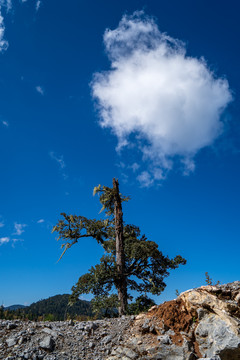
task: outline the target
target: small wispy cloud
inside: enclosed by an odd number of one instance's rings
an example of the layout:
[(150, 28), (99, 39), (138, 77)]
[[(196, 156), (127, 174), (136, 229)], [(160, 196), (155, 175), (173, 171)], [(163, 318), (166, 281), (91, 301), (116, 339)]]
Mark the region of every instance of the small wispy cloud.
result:
[(6, 225), (5, 224), (3, 220), (3, 218), (0, 214), (0, 228), (2, 228)]
[(153, 184), (153, 180), (151, 175), (147, 171), (143, 171), (142, 173), (137, 176), (137, 180), (138, 180), (142, 187), (148, 187), (152, 185)]
[(45, 222), (45, 220), (43, 219), (41, 219), (36, 222), (39, 224), (41, 224)]
[(37, 92), (43, 96), (45, 92), (44, 91), (43, 87), (41, 86), (36, 86), (35, 88)]
[(63, 159), (63, 157), (61, 154), (60, 156), (56, 155), (56, 153), (52, 151), (49, 154), (52, 159), (56, 161), (59, 165), (61, 169), (64, 169), (66, 167), (65, 163)]
[(35, 5), (36, 13), (38, 11), (41, 5), (41, 1), (39, 0), (36, 2), (36, 7)]
[(14, 225), (14, 229), (15, 233), (14, 231), (13, 235), (17, 235), (19, 236), (25, 231), (24, 228), (28, 225), (24, 224), (16, 223), (15, 221)]
[[(21, 238), (18, 237), (25, 231), (24, 228), (28, 225), (15, 222), (13, 226), (14, 228), (14, 229), (11, 235), (4, 236), (0, 238), (0, 246), (4, 244), (8, 244), (14, 247), (17, 242), (21, 242), (25, 241)], [(0, 228), (3, 228), (5, 225), (4, 220), (3, 222), (2, 217), (0, 214)]]
[(5, 120), (2, 120), (2, 124), (6, 127), (9, 127), (9, 123)]
[(6, 7), (8, 13), (12, 8), (12, 0), (0, 0), (0, 6)]
[(16, 242), (22, 242), (25, 240), (18, 238), (12, 238), (11, 240), (14, 245)]
[(12, 8), (12, 0), (8, 0), (6, 1), (7, 5), (7, 11), (10, 11)]
[(65, 169), (66, 165), (64, 159), (63, 160), (63, 155), (58, 155), (54, 152), (53, 151), (49, 152), (50, 157), (55, 161), (56, 161), (59, 166), (61, 174), (65, 181), (68, 177), (68, 176), (64, 170), (62, 169)]
[(128, 166), (128, 168), (132, 170), (134, 174), (140, 167), (140, 165), (138, 163), (134, 162), (133, 164)]
[(15, 248), (15, 244), (18, 242), (22, 242), (25, 240), (18, 238), (11, 238), (13, 239), (9, 239), (11, 240), (11, 244), (12, 248)]
[(1, 6), (7, 6), (7, 10), (9, 5), (10, 6), (7, 1), (1, 1), (0, 4), (0, 52), (6, 51), (8, 47), (8, 43), (4, 38), (5, 28), (4, 23), (4, 19), (1, 12)]
[(10, 242), (10, 238), (8, 237), (1, 237), (0, 240), (0, 247), (2, 245)]
[[(121, 169), (121, 178), (124, 183), (129, 183), (129, 181), (131, 181), (128, 174), (125, 172), (128, 172), (130, 169), (132, 173), (136, 175), (136, 172), (139, 170), (140, 166), (139, 164), (135, 162), (129, 165), (124, 163), (125, 162), (120, 161), (120, 162), (115, 165)], [(136, 176), (135, 177), (136, 179)]]

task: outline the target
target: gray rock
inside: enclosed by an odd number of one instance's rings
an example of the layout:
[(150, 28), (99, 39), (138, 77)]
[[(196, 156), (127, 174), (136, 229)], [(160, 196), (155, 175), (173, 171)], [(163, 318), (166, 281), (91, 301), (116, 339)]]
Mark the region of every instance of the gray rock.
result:
[(17, 338), (15, 337), (11, 337), (7, 339), (6, 338), (6, 342), (9, 348), (10, 347), (11, 347), (17, 344)]
[(196, 354), (192, 352), (191, 352), (187, 358), (185, 359), (188, 360), (197, 360), (198, 358)]
[(35, 333), (35, 329), (34, 328), (30, 328), (29, 327), (28, 332), (30, 335), (34, 335)]
[(197, 308), (198, 319), (200, 320), (204, 319), (202, 318), (209, 312), (207, 310), (203, 308), (199, 308), (198, 310)]
[(162, 336), (158, 336), (157, 339), (161, 344), (169, 345), (172, 344), (171, 338), (167, 335), (160, 335)]
[(149, 329), (149, 333), (150, 332), (154, 334), (158, 333), (157, 332), (154, 324), (152, 324)]
[(122, 335), (119, 335), (117, 340), (119, 341), (117, 342), (121, 342), (123, 339)]
[(57, 332), (49, 328), (43, 328), (42, 331), (43, 332), (50, 335), (51, 336), (55, 339), (56, 339), (58, 335)]
[(141, 328), (142, 333), (144, 334), (149, 332), (150, 330), (150, 324), (149, 326), (150, 321), (147, 319), (143, 324)]
[(175, 334), (176, 333), (172, 330), (170, 329), (165, 333), (170, 336), (170, 335), (174, 336)]
[(15, 323), (9, 323), (7, 326), (7, 330), (11, 330), (16, 328), (17, 326), (17, 324)]
[(111, 342), (113, 337), (112, 335), (107, 335), (109, 336), (106, 336), (102, 339), (101, 344), (104, 344), (105, 345)]
[[(221, 358), (217, 355), (214, 356), (206, 358), (200, 358), (197, 360), (221, 360)], [(230, 358), (229, 360), (231, 360)]]
[(185, 360), (187, 356), (187, 353), (184, 348), (185, 347), (177, 346), (173, 344), (170, 349), (169, 346), (160, 348), (157, 354), (160, 360)]
[[(212, 356), (219, 355), (222, 357), (221, 352), (224, 357), (224, 353), (238, 352), (240, 357), (240, 337), (234, 333), (228, 324), (217, 316), (215, 315), (211, 315), (207, 317), (204, 317), (200, 323), (197, 327), (195, 333), (201, 354), (211, 358)], [(234, 358), (230, 359), (234, 360)]]
[(22, 345), (23, 342), (26, 341), (26, 338), (22, 336), (21, 336), (18, 341), (18, 344), (21, 345)]
[(139, 358), (139, 355), (133, 350), (129, 348), (125, 347), (118, 347), (118, 348), (112, 351), (111, 356), (107, 359), (110, 360), (120, 359), (125, 360), (134, 360)]
[(54, 347), (55, 343), (52, 337), (50, 336), (46, 336), (39, 344), (40, 348), (46, 349), (52, 351)]

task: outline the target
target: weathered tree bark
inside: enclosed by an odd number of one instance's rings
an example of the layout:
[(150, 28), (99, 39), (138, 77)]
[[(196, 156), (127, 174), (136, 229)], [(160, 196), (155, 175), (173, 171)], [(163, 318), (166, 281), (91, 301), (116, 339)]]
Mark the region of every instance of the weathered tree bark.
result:
[(114, 177), (113, 181), (114, 197), (114, 209), (115, 227), (116, 249), (116, 262), (118, 274), (118, 287), (117, 285), (119, 304), (120, 304), (119, 309), (119, 315), (123, 315), (126, 314), (127, 306), (127, 288), (125, 272), (125, 261), (124, 246), (123, 223), (123, 216), (121, 200), (119, 192), (119, 186), (118, 181)]

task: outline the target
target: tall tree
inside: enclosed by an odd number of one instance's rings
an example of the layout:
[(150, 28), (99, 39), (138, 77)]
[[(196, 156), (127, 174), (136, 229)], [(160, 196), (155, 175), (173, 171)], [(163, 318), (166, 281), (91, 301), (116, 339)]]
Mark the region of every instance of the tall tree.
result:
[(107, 219), (102, 220), (88, 219), (82, 216), (70, 215), (62, 213), (63, 217), (52, 230), (59, 233), (58, 240), (63, 240), (62, 244), (63, 252), (60, 258), (62, 257), (66, 250), (79, 241), (79, 239), (86, 237), (93, 237), (102, 245), (105, 251), (105, 255), (100, 259), (100, 263), (91, 268), (88, 273), (81, 276), (76, 284), (72, 289), (72, 302), (84, 293), (92, 293), (95, 297), (106, 296), (116, 289), (118, 293), (119, 307), (119, 315), (127, 313), (127, 301), (129, 297), (128, 290), (135, 290), (141, 293), (150, 293), (158, 295), (164, 290), (165, 286), (164, 278), (169, 275), (169, 269), (175, 269), (181, 264), (185, 264), (187, 261), (178, 255), (173, 260), (166, 257), (158, 250), (158, 246), (155, 242), (147, 240), (144, 234), (141, 236), (140, 229), (133, 225), (128, 225), (123, 222), (122, 202), (130, 200), (119, 192), (119, 187), (118, 180), (113, 179), (113, 187), (100, 186), (94, 188), (94, 194), (98, 193), (102, 209), (106, 212)]

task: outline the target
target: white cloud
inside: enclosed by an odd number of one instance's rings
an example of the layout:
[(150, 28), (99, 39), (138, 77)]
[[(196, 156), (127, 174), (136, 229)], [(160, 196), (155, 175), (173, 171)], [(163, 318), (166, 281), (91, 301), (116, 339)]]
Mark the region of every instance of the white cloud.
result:
[(8, 237), (1, 237), (0, 240), (0, 245), (2, 245), (9, 242), (10, 240), (10, 238)]
[(7, 121), (3, 120), (2, 123), (6, 128), (7, 126), (8, 128), (9, 124)]
[(18, 236), (22, 234), (25, 230), (23, 229), (27, 226), (26, 224), (14, 223), (14, 228), (15, 230), (14, 235), (18, 235)]
[(63, 178), (65, 181), (68, 177), (68, 176), (63, 170), (66, 166), (66, 165), (63, 159), (63, 156), (61, 155), (57, 156), (55, 152), (51, 151), (49, 154), (51, 158), (57, 162), (60, 168), (60, 171)]
[(36, 8), (35, 6), (36, 11), (38, 11), (41, 5), (41, 1), (39, 0), (36, 2)]
[(36, 222), (39, 224), (44, 223), (46, 221), (43, 219), (41, 219)]
[[(15, 243), (20, 241), (20, 242), (24, 241), (23, 239), (7, 236), (0, 238), (0, 246), (7, 243), (11, 244), (11, 245), (13, 248)], [(26, 224), (22, 224), (14, 222), (14, 231), (12, 234), (12, 235), (16, 235), (18, 236), (22, 234), (25, 230), (23, 229), (27, 226)], [(3, 221), (1, 220), (2, 216), (0, 216), (0, 228), (4, 227), (5, 225)]]
[(136, 12), (131, 16), (124, 16), (115, 30), (106, 30), (104, 36), (104, 42), (108, 56), (111, 62), (111, 67), (109, 71), (95, 74), (92, 84), (93, 97), (97, 100), (100, 116), (100, 125), (104, 128), (110, 128), (118, 139), (118, 150), (140, 151), (145, 169), (134, 169), (139, 171), (138, 180), (145, 186), (149, 186), (156, 180), (164, 179), (169, 171), (175, 166), (182, 166), (185, 176), (195, 169), (194, 157), (202, 148), (212, 145), (223, 130), (223, 123), (221, 116), (232, 98), (227, 80), (223, 78), (218, 78), (209, 69), (204, 59), (199, 59), (187, 56), (184, 43), (165, 34), (160, 32), (154, 20), (141, 12)]
[(13, 242), (12, 246), (14, 247), (14, 244), (17, 242), (22, 242), (25, 240), (18, 238), (12, 238), (12, 244)]
[(15, 248), (15, 244), (18, 242), (22, 242), (25, 240), (18, 238), (15, 238), (11, 239), (11, 244), (12, 248)]
[[(1, 52), (5, 51), (8, 47), (8, 43), (4, 38), (5, 27), (4, 24), (4, 19), (1, 13), (1, 5), (3, 5), (3, 2), (0, 2), (0, 52)], [(6, 5), (7, 6), (8, 6), (7, 2)]]
[(3, 218), (0, 214), (0, 228), (4, 227), (5, 225), (4, 220), (3, 222)]
[(36, 86), (36, 88), (35, 88), (37, 92), (41, 94), (42, 95), (44, 95), (44, 90), (42, 86)]
[(0, 7), (2, 6), (7, 8), (7, 12), (11, 10), (12, 8), (12, 0), (0, 0)]
[(140, 165), (138, 163), (134, 162), (133, 164), (128, 166), (128, 168), (133, 169), (131, 170), (135, 173), (140, 167)]
[(148, 186), (152, 185), (153, 181), (152, 177), (147, 171), (143, 171), (140, 175), (138, 175), (137, 179), (143, 187), (150, 187)]
[(50, 152), (49, 154), (52, 159), (56, 161), (57, 161), (57, 162), (62, 170), (63, 169), (64, 169), (66, 165), (65, 164), (64, 159), (63, 161), (63, 157), (62, 155), (58, 156), (53, 152)]

